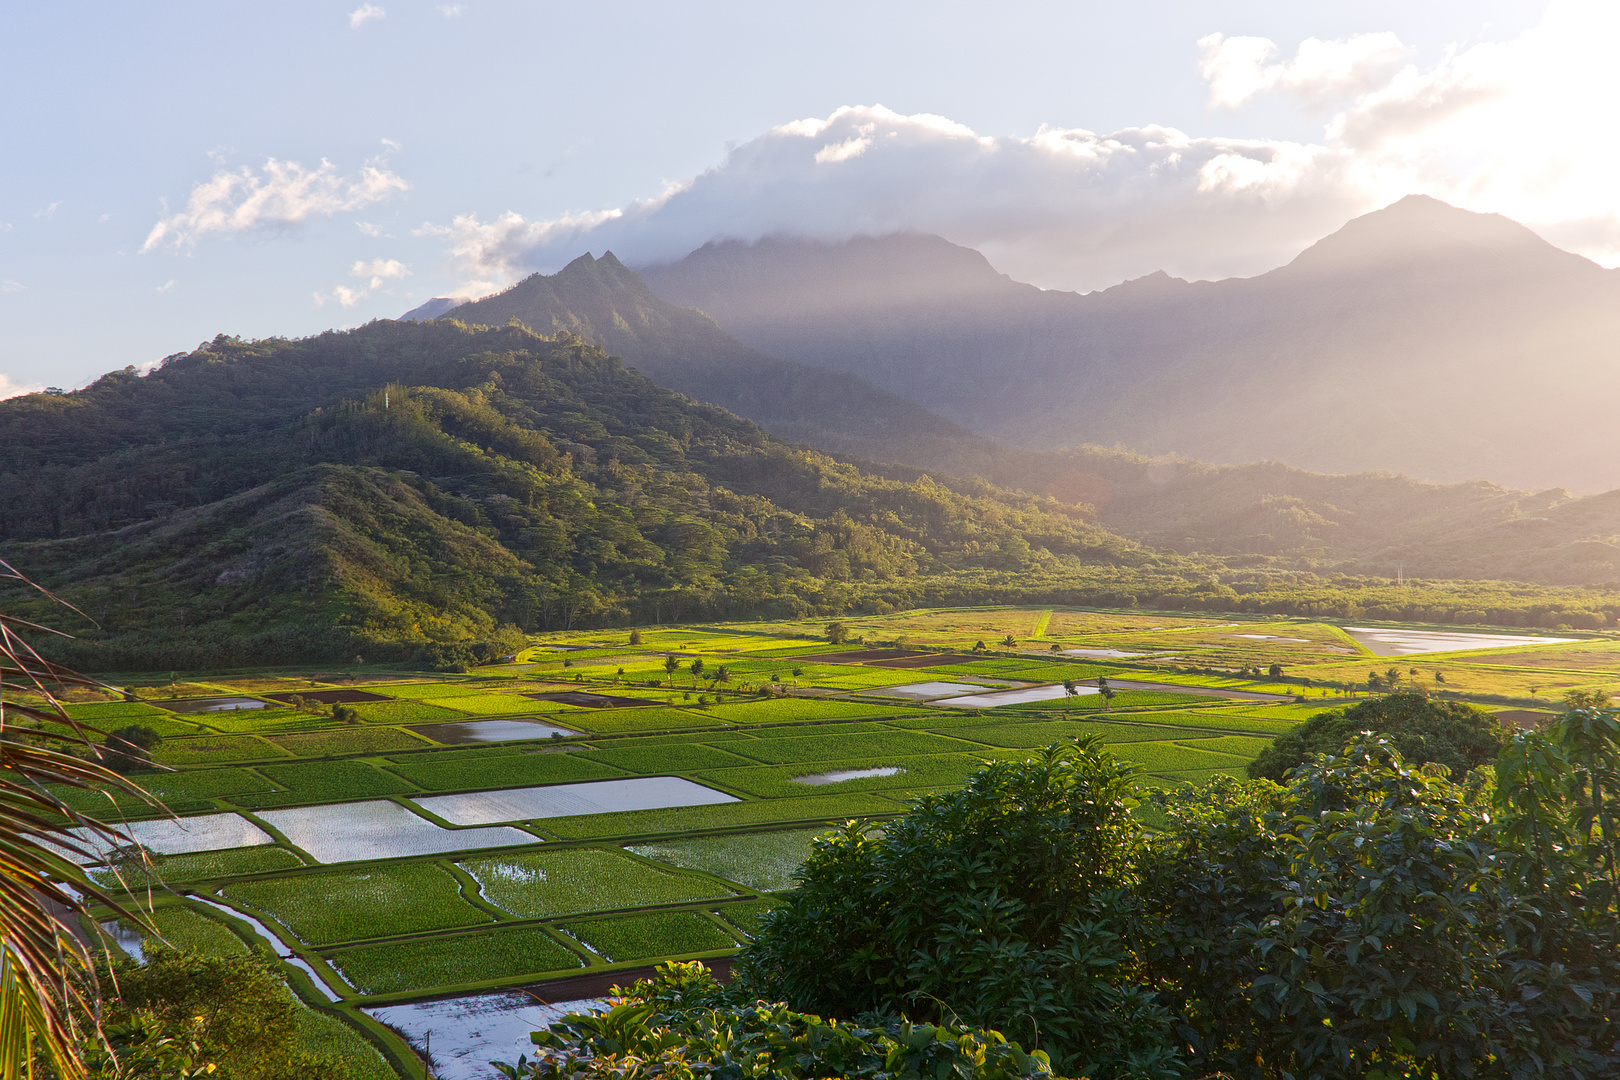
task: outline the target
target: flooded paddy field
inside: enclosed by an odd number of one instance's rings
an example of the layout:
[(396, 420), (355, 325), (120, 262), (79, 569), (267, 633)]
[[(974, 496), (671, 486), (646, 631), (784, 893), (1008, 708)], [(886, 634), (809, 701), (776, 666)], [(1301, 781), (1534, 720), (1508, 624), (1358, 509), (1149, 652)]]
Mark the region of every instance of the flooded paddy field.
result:
[[(1074, 736), (1096, 735), (1159, 786), (1239, 774), (1276, 733), (1348, 700), (1340, 689), (1399, 658), (1402, 679), (1541, 703), (1560, 688), (1620, 677), (1620, 647), (1600, 639), (1433, 628), (1344, 627), (1302, 620), (1004, 608), (944, 610), (847, 619), (857, 641), (831, 646), (823, 622), (656, 628), (551, 635), (545, 647), (466, 675), (396, 672), (260, 676), (186, 683), (183, 697), (72, 706), (97, 726), (148, 725), (164, 739), (154, 755), (173, 770), (139, 775), (178, 815), (170, 820), (124, 797), (72, 793), (73, 805), (126, 827), (150, 865), (121, 864), (129, 902), (145, 903), (148, 886), (164, 922), (185, 939), (274, 953), (299, 993), (342, 1014), (341, 1027), (367, 1047), (433, 1054), (437, 1076), (488, 1076), (486, 1061), (525, 1052), (527, 1032), (553, 1014), (515, 988), (573, 977), (609, 978), (670, 957), (726, 958), (746, 943), (825, 831), (853, 818), (879, 827), (921, 793), (957, 787), (987, 762), (1024, 756)], [(142, 936), (119, 930), (120, 947), (138, 954)], [(116, 892), (120, 880), (105, 866), (95, 871)]]

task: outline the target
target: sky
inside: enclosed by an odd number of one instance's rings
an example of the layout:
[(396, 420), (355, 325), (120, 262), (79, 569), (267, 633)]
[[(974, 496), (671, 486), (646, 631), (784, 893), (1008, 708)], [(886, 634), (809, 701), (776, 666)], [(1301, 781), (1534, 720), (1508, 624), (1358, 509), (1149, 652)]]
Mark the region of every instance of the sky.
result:
[(1195, 279), (1271, 270), (1353, 217), (1415, 192), (1522, 221), (1553, 242), (1610, 266), (1620, 264), (1620, 200), (1611, 117), (1620, 103), (1620, 5), (1559, 0), (1253, 0), (1249, 2), (754, 3), (342, 2), (98, 4), (68, 2), (11, 9), (0, 57), (0, 394), (83, 385), (109, 369), (146, 366), (221, 334), (294, 337), (398, 315), (433, 295), (479, 295), (609, 248), (633, 266), (674, 259), (712, 239), (928, 231), (982, 250), (1001, 271), (1045, 287), (1090, 290), (1161, 269)]

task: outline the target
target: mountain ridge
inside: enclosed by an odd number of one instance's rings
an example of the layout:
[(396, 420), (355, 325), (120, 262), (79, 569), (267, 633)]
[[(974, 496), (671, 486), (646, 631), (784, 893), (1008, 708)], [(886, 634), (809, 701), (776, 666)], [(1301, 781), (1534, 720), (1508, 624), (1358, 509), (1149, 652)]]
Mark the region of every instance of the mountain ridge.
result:
[[(1570, 402), (1608, 397), (1620, 389), (1620, 274), (1558, 249), (1504, 217), (1474, 214), (1419, 195), (1354, 220), (1283, 266), (1256, 277), (1194, 283), (1155, 274), (1081, 296), (1016, 283), (939, 237), (861, 237), (838, 245), (783, 237), (712, 243), (673, 263), (640, 268), (654, 294), (708, 312), (737, 339), (770, 354), (860, 375), (980, 434), (1030, 448), (1120, 443), (1147, 454), (1171, 453), (1219, 463), (1281, 459), (1316, 472), (1387, 470), (1449, 483), (1485, 476), (1521, 489), (1563, 486), (1590, 492), (1620, 487), (1620, 433), (1574, 431), (1562, 420)], [(949, 295), (926, 287), (949, 270)]]

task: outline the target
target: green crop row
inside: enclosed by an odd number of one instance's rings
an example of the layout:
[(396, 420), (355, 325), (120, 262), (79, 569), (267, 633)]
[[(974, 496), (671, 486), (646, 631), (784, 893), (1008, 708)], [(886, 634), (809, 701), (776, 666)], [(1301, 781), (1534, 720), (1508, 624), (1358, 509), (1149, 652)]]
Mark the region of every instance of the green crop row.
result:
[(150, 855), (151, 864), (136, 860), (122, 861), (114, 868), (102, 868), (91, 872), (95, 880), (106, 888), (126, 888), (132, 891), (148, 887), (299, 868), (305, 864), (300, 859), (282, 847), (267, 846), (170, 856)]
[(427, 790), (442, 791), (512, 787), (613, 778), (625, 775), (621, 770), (572, 752), (554, 753), (502, 749), (496, 750), (442, 751), (388, 759), (391, 770)]
[(233, 800), (239, 805), (252, 809), (322, 803), (411, 792), (412, 786), (396, 776), (361, 761), (316, 761), (296, 764), (263, 766), (259, 771), (290, 790), (243, 795)]
[(878, 814), (894, 814), (904, 809), (900, 803), (868, 792), (835, 795), (753, 800), (704, 806), (614, 813), (547, 819), (541, 827), (563, 839), (591, 839), (685, 832), (693, 830), (734, 828), (802, 821), (832, 821)]
[(757, 739), (753, 742), (730, 744), (733, 752), (767, 764), (820, 763), (881, 756), (906, 756), (970, 751), (977, 748), (959, 740), (931, 733), (893, 729), (879, 732), (845, 733), (835, 728), (831, 732)]
[(491, 915), (462, 898), (459, 880), (446, 868), (430, 862), (413, 862), (354, 870), (301, 874), (286, 878), (237, 883), (227, 886), (222, 894), (271, 915), (304, 941), (316, 945), (482, 924), (494, 921)]
[(270, 741), (298, 757), (356, 754), (373, 754), (412, 748), (426, 748), (432, 745), (427, 740), (399, 730), (390, 728), (346, 727), (326, 731), (270, 737)]
[(344, 949), (328, 958), (345, 980), (362, 993), (381, 994), (561, 972), (584, 966), (582, 959), (536, 926), (498, 928), (470, 933)]
[(653, 706), (616, 709), (577, 709), (568, 713), (565, 719), (557, 720), (562, 725), (593, 732), (611, 734), (620, 732), (715, 728), (725, 726), (726, 721), (716, 715), (713, 709), (692, 711), (688, 708), (681, 709)]
[(176, 739), (166, 739), (152, 754), (156, 760), (174, 766), (217, 764), (241, 761), (271, 759), (286, 756), (286, 750), (252, 735), (233, 736), (204, 736)]
[(1122, 743), (1110, 747), (1111, 752), (1120, 759), (1141, 765), (1154, 774), (1202, 769), (1243, 768), (1247, 759), (1235, 755), (1201, 750), (1171, 742), (1151, 743)]
[(709, 714), (721, 719), (738, 723), (784, 722), (796, 720), (827, 719), (877, 716), (899, 710), (898, 706), (873, 705), (845, 702), (835, 702), (793, 697), (775, 697), (766, 699), (716, 706), (708, 710)]
[(699, 743), (642, 747), (621, 747), (612, 745), (580, 755), (584, 759), (599, 761), (619, 769), (638, 774), (673, 773), (686, 773), (709, 769), (752, 764), (749, 760), (719, 748)]
[(711, 920), (693, 912), (665, 912), (636, 916), (583, 921), (566, 924), (562, 929), (611, 962), (622, 962), (668, 956), (675, 956), (733, 948), (738, 943)]
[(714, 909), (724, 920), (736, 927), (747, 937), (751, 938), (757, 935), (761, 928), (762, 915), (781, 905), (779, 901), (767, 898), (730, 904)]
[(424, 723), (467, 719), (465, 714), (431, 704), (412, 701), (362, 703), (352, 706), (364, 722), (378, 724)]
[[(1008, 756), (1009, 752), (982, 749), (976, 754), (944, 754), (913, 756), (888, 755), (793, 765), (711, 770), (697, 776), (737, 791), (765, 799), (791, 798), (818, 791), (844, 792), (878, 790), (889, 792), (891, 798), (904, 797), (904, 792), (922, 788), (961, 785), (990, 758)], [(887, 775), (838, 780), (826, 785), (813, 785), (800, 782), (801, 777), (879, 768), (894, 768), (901, 771)]]
[(1107, 743), (1142, 741), (1163, 741), (1175, 737), (1175, 732), (1164, 728), (1124, 723), (1104, 723), (1081, 720), (1052, 720), (1043, 722), (1016, 722), (997, 724), (978, 724), (970, 726), (952, 726), (941, 729), (955, 738), (983, 743), (992, 746), (1010, 748), (1032, 748), (1043, 747), (1087, 735), (1098, 735)]
[(615, 851), (586, 848), (563, 851), (544, 851), (521, 854), (495, 854), (459, 863), (480, 885), (484, 899), (520, 917), (544, 917), (730, 896), (730, 892), (718, 883), (697, 875), (653, 866)]
[[(198, 912), (192, 908), (177, 904), (153, 909), (146, 914), (161, 941), (177, 949), (213, 956), (245, 955), (249, 950), (248, 945), (221, 921)], [(146, 930), (121, 919), (123, 929), (135, 933), (142, 933)]]
[(812, 840), (826, 830), (819, 828), (799, 829), (664, 841), (632, 846), (629, 851), (683, 868), (705, 871), (760, 891), (779, 891), (792, 887), (794, 874), (808, 856)]

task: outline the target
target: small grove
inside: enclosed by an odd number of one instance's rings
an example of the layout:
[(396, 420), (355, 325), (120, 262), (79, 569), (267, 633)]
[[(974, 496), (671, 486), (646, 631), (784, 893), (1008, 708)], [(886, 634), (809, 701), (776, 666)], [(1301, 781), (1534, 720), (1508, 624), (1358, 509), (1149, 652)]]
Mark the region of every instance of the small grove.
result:
[(1369, 732), (1288, 772), (1284, 782), (1228, 778), (1150, 796), (1157, 831), (1141, 827), (1132, 772), (1090, 739), (1050, 748), (1036, 760), (990, 763), (958, 791), (928, 795), (878, 833), (853, 825), (819, 839), (792, 895), (764, 920), (728, 989), (692, 969), (667, 969), (606, 1014), (574, 1017), (535, 1036), (536, 1057), (501, 1066), (507, 1077), (934, 1076), (1077, 1076), (1123, 1080), (1224, 1076), (1254, 1080), (1421, 1077), (1603, 1077), (1620, 1071), (1620, 954), (1615, 904), (1620, 877), (1620, 720), (1614, 710), (1571, 709), (1545, 732), (1515, 732), (1492, 764), (1455, 777), (1443, 764), (1410, 765), (1389, 740)]

